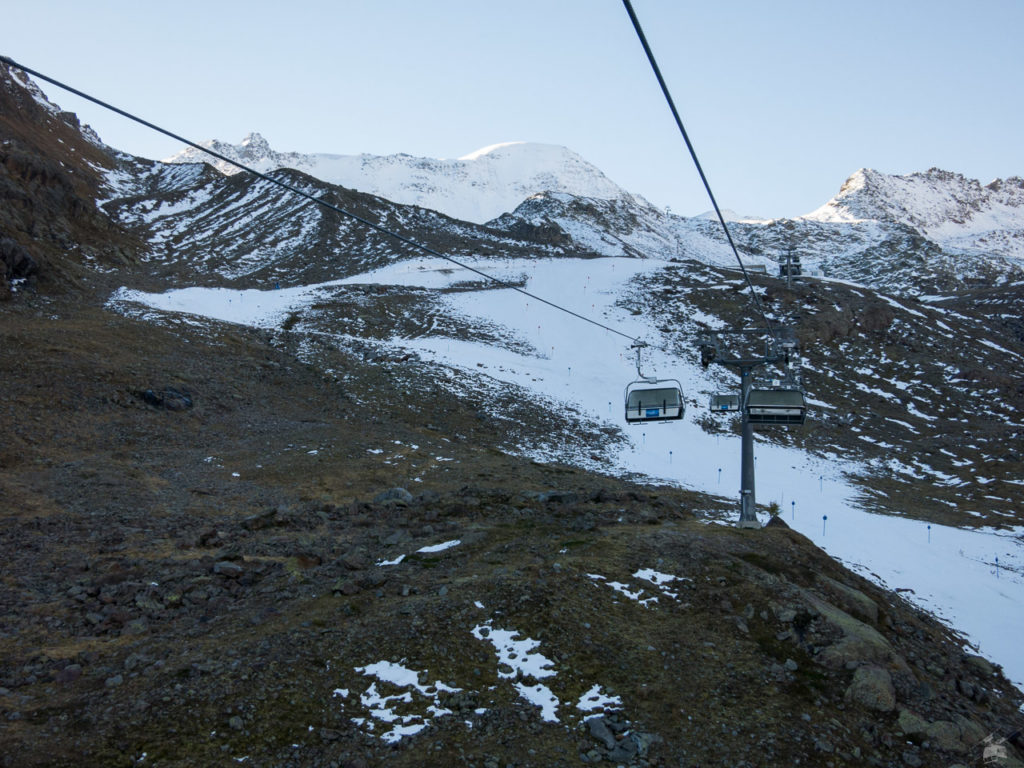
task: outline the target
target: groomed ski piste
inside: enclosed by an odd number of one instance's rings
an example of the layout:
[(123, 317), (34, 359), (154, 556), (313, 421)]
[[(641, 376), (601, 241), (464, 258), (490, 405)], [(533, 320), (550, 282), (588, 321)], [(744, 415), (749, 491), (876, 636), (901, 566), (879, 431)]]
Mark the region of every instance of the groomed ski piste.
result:
[[(636, 378), (635, 361), (627, 339), (529, 298), (507, 287), (481, 285), (480, 276), (440, 259), (405, 260), (378, 270), (323, 284), (273, 290), (191, 288), (151, 294), (122, 288), (111, 297), (109, 307), (144, 318), (149, 310), (200, 317), (263, 328), (279, 328), (289, 314), (330, 298), (331, 293), (352, 285), (403, 286), (438, 290), (472, 282), (480, 289), (441, 294), (451, 314), (471, 323), (503, 327), (515, 349), (439, 336), (389, 339), (387, 346), (417, 353), (421, 360), (526, 389), (548, 406), (557, 402), (602, 424), (621, 428), (627, 439), (607, 448), (600, 462), (570, 450), (558, 456), (523, 445), (520, 453), (542, 460), (557, 460), (616, 475), (637, 475), (722, 497), (721, 509), (733, 509), (738, 499), (740, 451), (738, 436), (707, 434), (697, 422), (707, 414), (707, 397), (726, 381), (735, 389), (736, 375), (700, 369), (693, 348), (682, 349), (678, 358), (656, 348), (663, 338), (643, 315), (634, 315), (616, 303), (638, 277), (665, 268), (667, 261), (604, 258), (463, 261), (467, 264), (636, 338), (643, 338), (653, 346), (644, 361), (644, 374), (680, 380), (688, 407), (683, 421), (626, 425), (621, 397), (626, 384)], [(973, 649), (1001, 665), (1008, 679), (1024, 690), (1024, 661), (1019, 652), (1019, 638), (1024, 635), (1024, 530), (962, 529), (866, 511), (857, 504), (858, 491), (848, 478), (866, 474), (869, 466), (832, 457), (820, 457), (770, 443), (767, 435), (755, 441), (757, 502), (778, 502), (784, 521), (852, 569), (905, 596), (964, 635)], [(708, 518), (713, 521), (734, 520), (738, 512)], [(814, 419), (814, 395), (811, 391), (809, 419)]]

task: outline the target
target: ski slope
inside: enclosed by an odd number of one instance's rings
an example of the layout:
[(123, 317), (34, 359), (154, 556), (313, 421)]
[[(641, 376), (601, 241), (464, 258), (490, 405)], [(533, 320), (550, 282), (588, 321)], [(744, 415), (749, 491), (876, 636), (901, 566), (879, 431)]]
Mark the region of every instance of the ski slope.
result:
[[(696, 421), (705, 413), (708, 394), (718, 389), (714, 372), (701, 369), (694, 353), (683, 360), (655, 350), (644, 360), (644, 373), (679, 379), (688, 405), (683, 421), (626, 425), (621, 397), (626, 384), (637, 377), (629, 340), (504, 287), (442, 294), (450, 312), (470, 322), (504, 327), (510, 348), (436, 336), (390, 339), (393, 348), (417, 352), (422, 360), (489, 377), (499, 384), (515, 384), (533, 393), (544, 407), (559, 403), (600, 423), (620, 427), (629, 439), (611, 448), (600, 465), (588, 455), (538, 453), (533, 446), (520, 446), (522, 454), (576, 463), (611, 474), (638, 474), (723, 497), (720, 508), (732, 507), (738, 497), (740, 453), (739, 437), (707, 434)], [(861, 465), (774, 445), (760, 436), (755, 443), (758, 502), (778, 502), (786, 522), (845, 564), (889, 588), (896, 589), (964, 634), (976, 650), (1002, 665), (1009, 680), (1024, 688), (1024, 661), (1016, 651), (1024, 628), (1024, 531), (965, 530), (866, 512), (856, 503), (857, 490), (847, 478), (865, 471)], [(365, 274), (319, 285), (271, 291), (190, 288), (157, 295), (121, 289), (110, 300), (114, 307), (138, 303), (156, 310), (191, 314), (259, 327), (278, 327), (288, 313), (324, 299), (341, 285), (374, 284), (439, 289), (466, 282), (479, 283), (479, 276), (439, 259), (405, 261)], [(506, 280), (525, 279), (525, 289), (627, 334), (657, 344), (661, 335), (644, 319), (616, 305), (634, 278), (666, 266), (661, 261), (606, 258), (473, 262), (469, 264)]]

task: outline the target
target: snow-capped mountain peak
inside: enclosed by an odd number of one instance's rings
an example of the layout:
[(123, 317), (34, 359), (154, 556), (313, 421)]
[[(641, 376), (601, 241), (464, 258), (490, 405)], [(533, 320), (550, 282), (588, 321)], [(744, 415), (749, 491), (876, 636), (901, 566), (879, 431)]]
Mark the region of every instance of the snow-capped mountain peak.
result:
[(240, 145), (247, 151), (257, 156), (265, 156), (272, 152), (269, 143), (261, 134), (254, 132), (250, 132), (242, 141)]
[[(626, 199), (630, 195), (609, 179), (597, 168), (572, 151), (562, 146), (525, 142), (508, 142), (491, 145), (454, 159), (437, 159), (398, 154), (385, 156), (285, 153), (276, 152), (259, 133), (250, 133), (237, 146), (212, 139), (202, 145), (230, 159), (265, 173), (282, 167), (301, 170), (324, 181), (376, 195), (397, 202), (433, 209), (460, 220), (483, 223), (512, 210), (535, 193), (550, 192), (608, 200)], [(228, 175), (239, 172), (237, 167), (190, 147), (167, 160), (176, 163), (206, 162)]]
[(1016, 177), (995, 180), (986, 185), (957, 173), (935, 168), (907, 175), (891, 175), (863, 167), (850, 176), (833, 199), (800, 219), (820, 222), (839, 223), (870, 221), (907, 226), (951, 251), (997, 254), (1019, 259), (1024, 257), (1024, 243), (1019, 235), (1024, 229), (1024, 180)]
[(485, 155), (495, 153), (504, 148), (523, 144), (526, 142), (503, 142), (484, 147), (468, 154), (458, 158), (461, 161), (471, 161), (476, 160)]

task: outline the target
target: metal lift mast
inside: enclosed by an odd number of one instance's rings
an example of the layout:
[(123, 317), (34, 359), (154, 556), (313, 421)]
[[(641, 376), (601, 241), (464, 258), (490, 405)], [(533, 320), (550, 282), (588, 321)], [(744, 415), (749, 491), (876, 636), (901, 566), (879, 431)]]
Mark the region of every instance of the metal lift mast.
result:
[[(765, 329), (749, 329), (708, 332), (699, 344), (702, 365), (707, 368), (712, 362), (737, 369), (741, 380), (741, 475), (739, 528), (760, 528), (756, 513), (755, 474), (753, 436), (753, 426), (748, 407), (750, 391), (753, 383), (752, 375), (755, 368), (768, 364), (783, 363), (788, 365), (797, 348), (795, 337), (789, 330), (776, 328), (774, 337)], [(739, 336), (769, 336), (765, 343), (764, 355), (747, 357), (726, 357), (722, 353), (719, 337), (726, 335)]]

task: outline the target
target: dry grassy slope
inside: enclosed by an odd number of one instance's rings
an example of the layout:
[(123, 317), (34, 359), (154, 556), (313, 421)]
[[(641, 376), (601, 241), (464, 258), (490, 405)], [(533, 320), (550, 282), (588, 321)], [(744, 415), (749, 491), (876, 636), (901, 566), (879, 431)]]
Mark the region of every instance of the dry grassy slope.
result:
[[(84, 138), (76, 116), (70, 113), (52, 113), (37, 103), (25, 89), (13, 81), (8, 67), (0, 63), (0, 237), (10, 237), (24, 247), (39, 266), (38, 281), (43, 290), (73, 289), (90, 276), (90, 267), (128, 264), (135, 260), (143, 245), (97, 209), (95, 201), (103, 169), (111, 167), (114, 161), (106, 151)], [(0, 271), (0, 301), (9, 294), (7, 276)]]
[[(336, 353), (327, 369), (297, 363), (288, 338), (220, 326), (163, 328), (112, 315), (86, 301), (26, 296), (0, 307), (3, 447), (0, 457), (4, 567), (0, 596), (0, 765), (128, 765), (145, 753), (145, 765), (214, 765), (247, 755), (257, 765), (575, 765), (612, 754), (571, 705), (595, 683), (622, 697), (623, 710), (605, 717), (609, 728), (634, 733), (644, 754), (615, 758), (634, 765), (824, 765), (943, 765), (977, 756), (983, 735), (1014, 730), (1019, 694), (985, 664), (963, 657), (958, 640), (935, 621), (842, 568), (800, 536), (785, 529), (747, 532), (699, 523), (694, 513), (721, 503), (677, 490), (639, 487), (565, 467), (539, 465), (494, 451), (505, 428), (439, 391), (425, 389), (414, 398), (381, 367)], [(354, 720), (369, 714), (358, 701), (372, 682), (354, 668), (385, 659), (464, 690), (438, 699), (455, 713), (390, 747)], [(471, 631), (486, 621), (537, 640), (558, 673), (545, 681), (562, 702), (560, 724), (545, 723), (499, 674), (495, 650)], [(683, 577), (677, 596), (643, 608), (587, 574), (642, 587), (632, 574), (645, 567)], [(858, 665), (885, 670), (893, 684), (893, 709), (882, 693), (847, 697)], [(170, 386), (192, 393), (194, 407), (176, 413), (143, 404), (139, 391)], [(460, 546), (381, 568), (373, 563), (456, 537)], [(374, 495), (399, 484), (419, 494), (409, 505), (372, 501)], [(422, 716), (429, 701), (417, 695), (400, 710)], [(547, 501), (531, 492), (565, 491)], [(404, 692), (378, 681), (384, 695)]]

